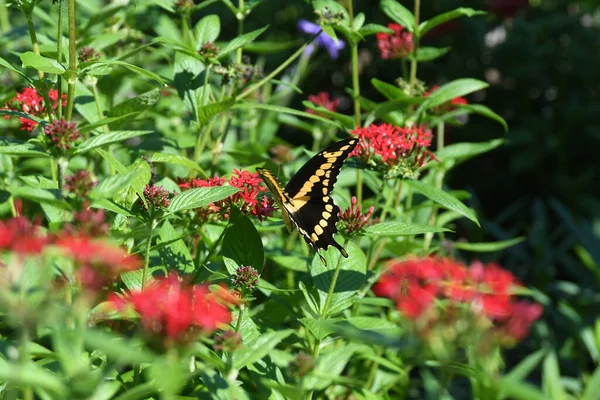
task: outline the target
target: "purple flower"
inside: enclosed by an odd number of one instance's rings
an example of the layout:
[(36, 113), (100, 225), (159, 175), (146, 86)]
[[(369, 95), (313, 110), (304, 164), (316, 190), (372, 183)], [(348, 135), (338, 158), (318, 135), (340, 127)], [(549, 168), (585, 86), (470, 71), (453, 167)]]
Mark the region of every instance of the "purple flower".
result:
[[(316, 47), (323, 47), (329, 52), (331, 59), (337, 59), (339, 54), (339, 50), (343, 49), (345, 46), (344, 42), (338, 39), (335, 39), (323, 32), (316, 38), (315, 42), (312, 43), (306, 48), (305, 53), (312, 54)], [(302, 19), (297, 22), (298, 29), (307, 34), (314, 35), (318, 33), (321, 29), (321, 26)]]

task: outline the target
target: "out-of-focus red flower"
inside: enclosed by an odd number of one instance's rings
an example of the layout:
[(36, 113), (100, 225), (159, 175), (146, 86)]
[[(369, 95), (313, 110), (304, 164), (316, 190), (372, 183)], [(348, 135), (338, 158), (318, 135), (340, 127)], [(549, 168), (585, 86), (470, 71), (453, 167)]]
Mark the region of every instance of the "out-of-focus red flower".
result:
[[(432, 111), (436, 113), (441, 112), (448, 112), (453, 110), (457, 108), (456, 105), (464, 105), (468, 104), (468, 100), (463, 97), (455, 97), (449, 102), (433, 108)], [(430, 90), (425, 92), (423, 96), (428, 97), (434, 92), (440, 88), (435, 84)]]
[[(320, 106), (332, 112), (336, 112), (340, 101), (340, 99), (338, 98), (331, 99), (329, 93), (325, 92), (321, 92), (316, 95), (309, 95), (308, 98), (309, 101), (318, 106)], [(307, 109), (306, 112), (317, 115), (321, 116), (326, 117), (326, 115), (318, 112), (311, 109)]]
[(394, 23), (388, 24), (388, 28), (393, 30), (394, 34), (391, 34), (380, 32), (376, 34), (379, 50), (380, 50), (382, 59), (389, 59), (406, 58), (413, 52), (414, 46), (413, 37), (411, 33), (398, 24)]
[(109, 242), (84, 236), (66, 236), (56, 240), (55, 243), (58, 247), (75, 261), (77, 268), (77, 276), (83, 286), (89, 289), (99, 289), (122, 273), (128, 271), (138, 269), (142, 266), (141, 259), (137, 256), (128, 254), (126, 250)]
[[(43, 97), (37, 93), (35, 88), (28, 87), (19, 92), (17, 92), (14, 98), (6, 104), (6, 108), (14, 111), (23, 112), (41, 118), (46, 118), (47, 115)], [(34, 121), (20, 116), (21, 127), (19, 128), (22, 130), (32, 131), (38, 124)], [(49, 91), (49, 97), (52, 103), (52, 110), (56, 110), (58, 106), (58, 91), (53, 89)], [(63, 106), (66, 105), (66, 94), (62, 94), (62, 98)], [(5, 119), (9, 119), (11, 116), (4, 116)]]
[(65, 182), (64, 189), (74, 194), (79, 198), (87, 198), (94, 187), (97, 183), (91, 176), (89, 172), (85, 170), (78, 170), (73, 174), (65, 177)]
[(194, 339), (198, 332), (211, 332), (218, 327), (231, 321), (231, 312), (219, 299), (216, 295), (212, 294), (205, 285), (190, 286), (179, 281), (177, 275), (172, 274), (167, 277), (153, 281), (147, 287), (140, 291), (129, 292), (125, 297), (117, 299), (113, 296), (112, 301), (117, 309), (122, 309), (130, 305), (138, 313), (142, 325), (145, 331), (171, 341), (180, 342), (186, 342)]
[(50, 143), (56, 148), (62, 151), (66, 151), (71, 148), (75, 140), (81, 137), (75, 123), (68, 123), (64, 118), (59, 120), (55, 120), (48, 124), (44, 129), (45, 136), (50, 139)]
[(343, 227), (342, 232), (348, 237), (352, 237), (362, 232), (365, 226), (369, 223), (369, 219), (374, 211), (374, 207), (372, 206), (367, 210), (366, 214), (362, 214), (361, 206), (357, 204), (357, 200), (355, 196), (352, 196), (351, 201), (351, 205), (344, 211), (340, 210), (340, 222)]
[(492, 13), (502, 18), (508, 18), (512, 17), (517, 14), (521, 10), (525, 10), (529, 8), (529, 0), (489, 0), (489, 6)]
[(10, 250), (20, 255), (39, 254), (48, 242), (48, 237), (42, 233), (39, 225), (33, 223), (24, 216), (18, 216), (5, 221), (0, 221), (0, 250)]
[(82, 209), (74, 213), (72, 222), (65, 225), (64, 232), (70, 236), (78, 236), (76, 235), (93, 237), (106, 235), (109, 230), (109, 225), (105, 222), (104, 210), (101, 209), (95, 210), (90, 209), (88, 203), (84, 201)]
[(78, 59), (80, 63), (96, 61), (100, 60), (101, 54), (92, 47), (88, 46), (84, 46), (79, 49), (78, 55)]
[(422, 259), (412, 259), (392, 262), (373, 288), (375, 295), (393, 298), (399, 311), (409, 320), (418, 320), (435, 318), (436, 312), (427, 312), (435, 305), (434, 300), (444, 304), (443, 309), (456, 309), (462, 306), (463, 311), (476, 317), (489, 320), (495, 333), (506, 336), (514, 340), (519, 340), (526, 336), (530, 326), (541, 314), (542, 310), (541, 306), (517, 301), (512, 291), (519, 284), (511, 273), (495, 264), (483, 264), (477, 261), (472, 263), (470, 268), (459, 262), (449, 259), (430, 257)]
[(373, 124), (364, 128), (360, 127), (350, 132), (358, 137), (359, 143), (350, 155), (357, 157), (368, 166), (383, 170), (390, 175), (396, 176), (400, 175), (406, 177), (416, 177), (418, 169), (431, 160), (436, 160), (434, 155), (426, 148), (431, 145), (432, 135), (430, 129), (419, 127), (398, 127), (388, 124), (377, 125)]
[(225, 199), (211, 204), (208, 207), (197, 210), (199, 215), (204, 220), (214, 217), (229, 218), (231, 207), (235, 206), (244, 214), (250, 216), (255, 216), (261, 221), (270, 216), (275, 209), (273, 202), (267, 198), (264, 194), (267, 190), (264, 186), (260, 185), (262, 181), (257, 172), (253, 173), (246, 170), (240, 170), (234, 169), (232, 176), (229, 180), (216, 176), (207, 180), (197, 179), (178, 183), (179, 187), (183, 190), (201, 187), (222, 186), (226, 183), (233, 187), (239, 188), (240, 191)]
[(279, 164), (288, 164), (294, 159), (294, 155), (291, 151), (291, 146), (284, 144), (277, 144), (270, 149), (270, 152), (274, 161)]

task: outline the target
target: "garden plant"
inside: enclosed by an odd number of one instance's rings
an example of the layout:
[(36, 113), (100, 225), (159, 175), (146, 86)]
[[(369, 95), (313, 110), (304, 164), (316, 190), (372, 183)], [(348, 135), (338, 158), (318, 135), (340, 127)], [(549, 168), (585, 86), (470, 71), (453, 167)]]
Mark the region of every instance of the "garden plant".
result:
[[(542, 344), (508, 367), (504, 355), (525, 339), (545, 311), (544, 299), (498, 263), (462, 257), (461, 250), (495, 254), (527, 240), (520, 236), (498, 241), (456, 240), (459, 230), (481, 231), (479, 215), (467, 204), (471, 194), (463, 187), (449, 187), (446, 175), (456, 167), (502, 146), (509, 127), (498, 113), (477, 101), (490, 85), (465, 73), (462, 78), (436, 82), (420, 80), (420, 66), (445, 59), (454, 49), (423, 45), (421, 41), (458, 20), (487, 18), (485, 11), (462, 7), (423, 17), (420, 0), (370, 2), (387, 19), (370, 21), (352, 0), (299, 0), (306, 14), (282, 17), (290, 4), (257, 0), (152, 1), (0, 0), (0, 357), (0, 399), (430, 399), (599, 399), (600, 369), (568, 382), (561, 378), (557, 353)], [(277, 188), (262, 181), (266, 173), (283, 188), (297, 172), (295, 180), (329, 185), (322, 193), (309, 192), (294, 211), (283, 206)], [(333, 65), (347, 83), (339, 93), (326, 86), (310, 94), (303, 89), (324, 64)], [(480, 118), (494, 122), (494, 139), (474, 142), (459, 139), (462, 126)], [(316, 153), (352, 142), (353, 148), (319, 169), (307, 163)], [(361, 54), (369, 46), (395, 79), (370, 76)], [(337, 247), (310, 243), (332, 221)], [(278, 33), (277, 20), (283, 18), (296, 33)], [(288, 231), (283, 221), (291, 212), (294, 223)], [(253, 18), (259, 14), (270, 25), (258, 26)], [(598, 326), (590, 339), (600, 343)]]

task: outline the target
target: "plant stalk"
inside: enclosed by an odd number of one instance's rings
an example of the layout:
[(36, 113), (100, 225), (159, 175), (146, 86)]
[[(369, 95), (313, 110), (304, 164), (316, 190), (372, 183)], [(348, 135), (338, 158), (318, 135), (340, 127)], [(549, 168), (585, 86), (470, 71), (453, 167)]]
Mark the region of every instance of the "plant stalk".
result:
[(76, 21), (75, 8), (76, 0), (68, 0), (68, 14), (69, 36), (69, 57), (68, 80), (67, 79), (68, 86), (66, 120), (70, 122), (74, 105), (75, 90), (75, 86), (77, 79), (77, 65), (76, 36)]

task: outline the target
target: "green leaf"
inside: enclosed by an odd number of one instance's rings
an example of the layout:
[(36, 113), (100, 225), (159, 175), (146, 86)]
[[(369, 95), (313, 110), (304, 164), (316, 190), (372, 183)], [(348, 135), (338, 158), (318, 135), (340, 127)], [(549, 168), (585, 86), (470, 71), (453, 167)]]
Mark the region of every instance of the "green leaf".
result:
[[(124, 285), (131, 291), (140, 291), (142, 287), (143, 269), (139, 269), (137, 270), (129, 271), (122, 273), (120, 277)], [(147, 278), (146, 285), (149, 280), (153, 279), (151, 274)]]
[(69, 391), (67, 387), (61, 382), (61, 378), (57, 375), (33, 363), (22, 364), (10, 363), (4, 360), (0, 360), (0, 381), (10, 384), (11, 386), (34, 387), (38, 388), (53, 394), (53, 398), (68, 398)]
[(494, 112), (486, 106), (479, 104), (462, 104), (457, 107), (462, 110), (466, 110), (472, 113), (476, 113), (498, 122), (502, 125), (505, 131), (508, 131), (508, 126), (505, 120), (499, 115)]
[(44, 149), (32, 143), (24, 142), (15, 139), (9, 138), (4, 138), (0, 137), (0, 154), (4, 154), (8, 155), (28, 157), (40, 157), (47, 158), (51, 155)]
[(313, 110), (322, 115), (327, 116), (336, 120), (346, 129), (351, 130), (355, 128), (356, 126), (354, 119), (350, 116), (331, 111), (321, 106), (318, 106), (309, 101), (303, 101), (302, 103), (307, 109)]
[(0, 57), (0, 66), (3, 66), (8, 69), (18, 74), (28, 82), (32, 82), (33, 81), (22, 72), (16, 68), (2, 57)]
[(221, 186), (219, 187), (209, 187), (189, 189), (178, 194), (172, 199), (168, 209), (170, 213), (174, 213), (186, 210), (202, 207), (214, 202), (228, 197), (238, 192), (240, 189), (229, 186)]
[(583, 400), (597, 400), (600, 392), (600, 365), (595, 370), (591, 377), (588, 378), (585, 387), (584, 393), (580, 399)]
[(509, 373), (505, 375), (505, 379), (517, 381), (525, 380), (538, 366), (548, 351), (543, 349), (535, 352), (525, 357), (517, 366), (513, 367)]
[(233, 367), (237, 370), (255, 363), (264, 357), (284, 339), (293, 333), (293, 330), (290, 329), (286, 330), (281, 330), (264, 333), (251, 343), (251, 345), (235, 352), (233, 358)]
[(382, 32), (385, 33), (392, 34), (395, 32), (391, 29), (379, 24), (368, 24), (363, 26), (363, 27), (359, 29), (359, 33), (363, 36), (367, 36)]
[(201, 175), (206, 178), (208, 176), (203, 169), (196, 163), (190, 159), (184, 156), (178, 154), (160, 153), (154, 153), (150, 158), (149, 156), (149, 161), (155, 163), (166, 163), (178, 165), (200, 172)]
[(30, 51), (23, 53), (20, 57), (24, 68), (31, 68), (36, 69), (43, 72), (53, 74), (63, 74), (66, 70), (58, 61), (48, 58), (42, 56), (33, 52)]
[(413, 33), (415, 26), (415, 18), (413, 14), (406, 8), (398, 2), (394, 0), (381, 0), (380, 7), (385, 14), (391, 19), (395, 22), (401, 25), (409, 31)]
[(244, 214), (239, 214), (232, 217), (232, 224), (228, 227), (223, 239), (222, 248), (223, 259), (228, 272), (233, 275), (236, 271), (238, 266), (253, 266), (260, 274), (264, 264), (264, 252), (261, 238), (251, 221)]
[(321, 314), (323, 309), (338, 260), (341, 258), (341, 262), (340, 271), (332, 297), (326, 317), (329, 315), (333, 315), (351, 306), (355, 298), (356, 293), (366, 281), (366, 268), (367, 260), (365, 255), (358, 245), (353, 242), (349, 242), (345, 247), (349, 257), (343, 258), (338, 250), (330, 246), (327, 251), (321, 251), (327, 263), (325, 267), (317, 254), (313, 259), (310, 269), (312, 280), (318, 291), (319, 295)]
[(335, 319), (335, 318), (324, 319), (308, 317), (304, 317), (299, 319), (299, 320), (311, 333), (317, 340), (322, 340), (328, 336), (333, 332), (335, 332), (335, 328), (333, 323), (342, 320), (339, 318)]
[(452, 195), (431, 185), (419, 181), (411, 180), (405, 180), (404, 182), (413, 189), (430, 199), (450, 210), (453, 210), (471, 220), (480, 226), (476, 216), (470, 209)]
[(371, 84), (383, 95), (389, 100), (409, 98), (409, 96), (400, 88), (396, 85), (391, 84), (381, 81), (376, 78), (371, 79)]
[(199, 105), (197, 111), (198, 121), (200, 125), (204, 125), (214, 116), (218, 114), (223, 111), (230, 109), (236, 102), (235, 98), (231, 97), (221, 102), (211, 103), (203, 106)]
[(64, 200), (60, 198), (60, 192), (56, 189), (52, 189), (48, 190), (37, 187), (19, 186), (12, 187), (9, 187), (8, 190), (14, 198), (21, 198), (31, 200), (36, 202), (49, 204), (62, 209), (63, 210), (70, 210), (70, 206)]
[(77, 146), (75, 154), (81, 154), (93, 149), (106, 145), (114, 143), (119, 142), (151, 133), (153, 131), (109, 131), (89, 138)]
[(341, 342), (340, 345), (327, 352), (322, 352), (319, 356), (316, 367), (312, 374), (306, 377), (304, 382), (305, 388), (312, 390), (320, 390), (329, 386), (336, 378), (340, 376), (352, 356), (359, 348), (359, 346), (355, 344), (345, 345)]
[(361, 12), (359, 12), (359, 13), (355, 15), (354, 20), (352, 24), (352, 29), (356, 30), (360, 30), (363, 26), (365, 21), (365, 14)]
[(489, 252), (498, 251), (515, 245), (522, 242), (527, 239), (524, 237), (520, 237), (516, 238), (502, 241), (492, 242), (470, 243), (466, 242), (454, 242), (453, 245), (456, 249), (467, 251), (476, 252)]
[(458, 79), (447, 83), (441, 86), (429, 95), (419, 108), (415, 114), (419, 114), (424, 111), (448, 102), (457, 97), (464, 96), (473, 92), (487, 88), (490, 85), (485, 82), (479, 80), (468, 78)]
[[(111, 108), (107, 113), (107, 117), (118, 117), (135, 113), (139, 113), (150, 108), (157, 103), (160, 98), (160, 89), (156, 88), (124, 101)], [(111, 129), (117, 129), (123, 124), (117, 124), (113, 121)], [(122, 119), (116, 122), (124, 122)]]
[(219, 59), (233, 51), (253, 41), (265, 31), (270, 27), (268, 25), (264, 27), (241, 35), (236, 37), (227, 44), (220, 52), (218, 56)]
[(122, 215), (128, 217), (134, 217), (134, 215), (128, 210), (122, 206), (110, 200), (106, 199), (100, 199), (93, 201), (90, 205), (91, 208), (98, 208), (107, 210), (116, 213), (114, 214)]
[(181, 273), (191, 273), (194, 269), (194, 262), (186, 243), (181, 239), (180, 234), (176, 231), (168, 220), (165, 220), (159, 232), (160, 239), (159, 243), (169, 243), (159, 249), (159, 253), (164, 264), (168, 270), (174, 271), (178, 271)]
[(417, 51), (416, 56), (417, 61), (422, 62), (431, 61), (436, 59), (448, 53), (451, 48), (449, 47), (440, 48), (423, 46), (424, 47), (419, 47)]
[(542, 384), (545, 394), (551, 399), (568, 399), (562, 382), (557, 355), (552, 351), (547, 354), (544, 360), (542, 370)]
[(504, 143), (504, 139), (494, 139), (487, 142), (472, 143), (466, 142), (451, 144), (445, 147), (436, 153), (436, 157), (443, 165), (445, 170), (447, 171), (459, 164), (478, 155), (491, 151), (498, 147)]
[(546, 394), (541, 391), (536, 387), (531, 384), (504, 378), (499, 380), (495, 384), (497, 390), (507, 398), (518, 400), (548, 400)]
[(143, 187), (150, 181), (151, 173), (150, 168), (145, 160), (139, 160), (139, 162), (134, 163), (123, 172), (110, 176), (98, 184), (93, 190), (90, 195), (90, 198), (95, 199), (105, 198), (114, 199), (120, 198), (125, 192), (131, 188), (133, 188), (139, 196), (143, 197)]
[(208, 42), (215, 42), (220, 34), (221, 25), (219, 16), (215, 14), (211, 14), (201, 19), (196, 25), (194, 29), (195, 35), (197, 42), (196, 49), (200, 49), (202, 45)]
[(307, 118), (315, 119), (330, 125), (337, 126), (341, 126), (337, 121), (333, 121), (329, 119), (324, 118), (317, 115), (297, 110), (292, 108), (263, 103), (251, 102), (238, 102), (231, 107), (234, 109), (261, 109), (275, 112), (276, 113), (283, 113), (295, 115)]
[(127, 363), (132, 364), (149, 363), (154, 361), (157, 357), (148, 349), (144, 347), (143, 343), (139, 340), (123, 338), (107, 331), (100, 331), (93, 329), (86, 329), (84, 332), (84, 342), (92, 349), (103, 352), (109, 359), (121, 364)]
[(442, 227), (417, 224), (409, 224), (401, 222), (383, 222), (367, 227), (365, 230), (365, 234), (369, 236), (390, 236), (413, 235), (428, 233), (446, 232), (451, 230)]
[(132, 113), (120, 115), (115, 117), (111, 117), (103, 118), (95, 122), (86, 124), (85, 123), (78, 127), (79, 132), (83, 134), (84, 133), (90, 132), (96, 129), (105, 125), (113, 124), (124, 120), (128, 120), (132, 119), (140, 113), (138, 112), (132, 112)]
[(470, 8), (462, 8), (462, 7), (451, 11), (440, 14), (429, 20), (422, 22), (418, 28), (419, 36), (423, 37), (422, 36), (433, 28), (451, 20), (464, 16), (471, 17), (477, 15), (483, 15), (487, 12), (474, 10)]
[(115, 65), (124, 67), (140, 75), (144, 76), (157, 82), (162, 86), (166, 86), (166, 83), (156, 74), (152, 72), (143, 69), (135, 65), (119, 60), (107, 60), (105, 61), (99, 61), (86, 63), (86, 65), (81, 72), (86, 72), (94, 66), (99, 65), (105, 65), (110, 66)]

